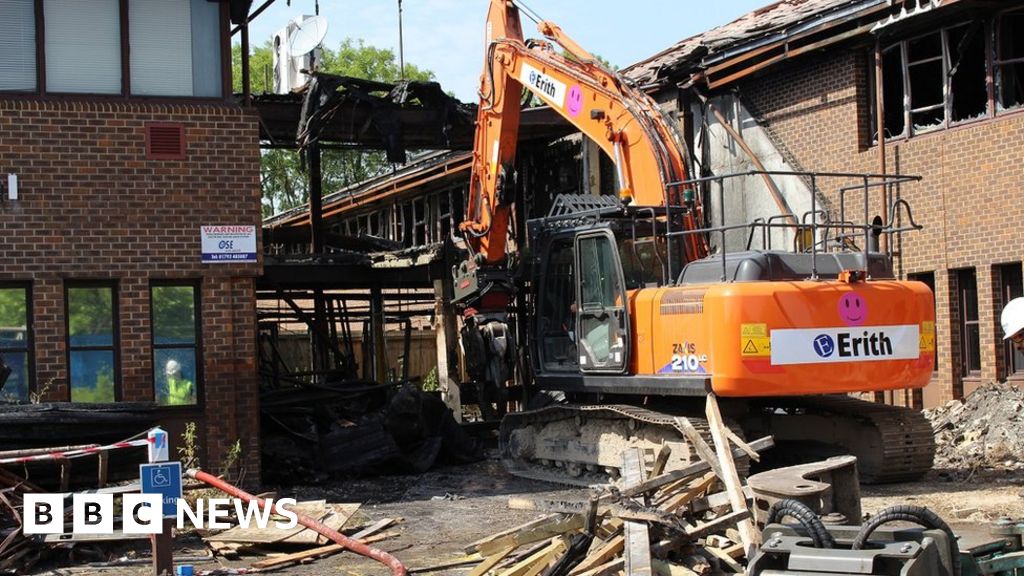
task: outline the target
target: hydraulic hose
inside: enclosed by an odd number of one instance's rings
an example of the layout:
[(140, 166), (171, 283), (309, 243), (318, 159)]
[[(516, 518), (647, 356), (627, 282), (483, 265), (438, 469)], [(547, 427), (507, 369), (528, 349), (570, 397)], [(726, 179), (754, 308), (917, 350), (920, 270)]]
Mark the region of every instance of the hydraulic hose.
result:
[[(351, 551), (374, 560), (386, 566), (394, 576), (407, 576), (408, 572), (404, 565), (396, 558), (388, 553), (368, 546), (350, 538), (314, 519), (297, 512), (291, 511), (297, 518), (298, 523), (328, 538), (337, 544)], [(264, 508), (268, 505), (263, 499), (256, 497), (208, 473), (195, 469), (191, 469), (186, 472), (187, 476), (205, 483), (245, 502), (255, 501), (260, 508)], [(280, 513), (279, 506), (275, 501), (272, 512)]]
[(959, 548), (956, 537), (950, 527), (937, 515), (926, 507), (907, 505), (897, 505), (882, 511), (861, 528), (854, 540), (851, 547), (855, 550), (862, 549), (870, 536), (878, 527), (889, 522), (898, 521), (911, 522), (930, 529), (937, 529), (945, 532), (949, 540), (953, 575), (961, 575), (961, 561)]
[(816, 548), (835, 548), (835, 543), (834, 539), (814, 511), (799, 501), (791, 499), (787, 499), (775, 502), (770, 509), (765, 524), (777, 523), (787, 516), (794, 518), (806, 529)]

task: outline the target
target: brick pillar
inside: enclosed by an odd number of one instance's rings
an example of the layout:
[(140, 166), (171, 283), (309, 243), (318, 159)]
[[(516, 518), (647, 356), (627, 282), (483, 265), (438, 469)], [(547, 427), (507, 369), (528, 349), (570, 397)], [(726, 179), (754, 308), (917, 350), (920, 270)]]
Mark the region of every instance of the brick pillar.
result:
[(121, 370), (121, 400), (132, 402), (154, 400), (154, 386), (152, 368), (150, 304), (148, 279), (142, 276), (127, 276), (118, 282), (118, 299), (119, 309), (116, 316), (120, 322), (119, 347)]
[(65, 313), (63, 284), (60, 278), (55, 276), (37, 276), (33, 282), (32, 299), (35, 364), (35, 393), (41, 393), (45, 390), (42, 401), (70, 401), (70, 392), (67, 380), (65, 330)]

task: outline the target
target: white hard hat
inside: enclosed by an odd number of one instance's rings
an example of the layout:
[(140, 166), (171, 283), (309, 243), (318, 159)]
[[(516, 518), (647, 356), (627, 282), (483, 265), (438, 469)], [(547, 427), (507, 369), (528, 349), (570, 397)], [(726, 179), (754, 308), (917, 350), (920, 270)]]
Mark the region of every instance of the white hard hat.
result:
[(1001, 315), (1001, 323), (1004, 334), (1004, 340), (1008, 339), (1024, 329), (1024, 297), (1019, 297), (1010, 301), (1003, 309)]
[(169, 376), (173, 375), (180, 374), (181, 370), (181, 366), (177, 361), (172, 359), (168, 361), (165, 367), (165, 374)]

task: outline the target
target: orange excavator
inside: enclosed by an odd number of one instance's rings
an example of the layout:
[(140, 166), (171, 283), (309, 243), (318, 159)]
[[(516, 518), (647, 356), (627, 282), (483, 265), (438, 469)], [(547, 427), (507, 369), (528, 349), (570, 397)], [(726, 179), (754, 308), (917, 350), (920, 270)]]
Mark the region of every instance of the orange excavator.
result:
[[(879, 236), (918, 228), (905, 201), (890, 206), (889, 222), (910, 220), (903, 228), (868, 220), (868, 194), (879, 187), (911, 182), (916, 178), (896, 175), (772, 173), (810, 183), (812, 210), (801, 218), (771, 219), (736, 226), (704, 213), (705, 198), (717, 192), (719, 212), (725, 210), (729, 183), (750, 173), (693, 178), (674, 126), (655, 102), (570, 39), (555, 23), (537, 20), (543, 40), (524, 40), (515, 0), (491, 0), (486, 27), (486, 49), (466, 217), (460, 227), (468, 257), (454, 271), (454, 303), (463, 310), (462, 340), (469, 376), (481, 386), (481, 404), (502, 417), (500, 435), (503, 460), (518, 475), (586, 485), (618, 477), (622, 449), (636, 445), (652, 455), (668, 444), (672, 455), (668, 467), (684, 466), (693, 458), (679, 415), (701, 430), (704, 397), (714, 391), (731, 428), (749, 437), (772, 434), (783, 462), (849, 452), (858, 456), (862, 480), (880, 482), (916, 478), (931, 468), (934, 451), (931, 427), (919, 413), (909, 409), (855, 399), (848, 393), (921, 388), (930, 380), (934, 359), (934, 297), (925, 284), (895, 280), (890, 259), (878, 250)], [(524, 88), (563, 117), (604, 151), (614, 164), (617, 194), (563, 194), (551, 199), (548, 215), (528, 220), (526, 238), (509, 240), (517, 198), (516, 148)], [(818, 184), (840, 181), (839, 195), (864, 194), (864, 223), (833, 219), (817, 207)], [(545, 400), (505, 414), (502, 391), (513, 381)], [(728, 250), (737, 234), (748, 240), (742, 249)], [(780, 238), (793, 250), (771, 250), (772, 240)]]

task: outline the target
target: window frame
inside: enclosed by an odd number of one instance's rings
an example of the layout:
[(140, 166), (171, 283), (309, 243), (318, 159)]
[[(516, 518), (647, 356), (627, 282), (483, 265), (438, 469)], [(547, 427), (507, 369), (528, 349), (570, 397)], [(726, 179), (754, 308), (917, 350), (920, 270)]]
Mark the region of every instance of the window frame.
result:
[[(1024, 269), (1021, 262), (998, 263), (994, 267), (999, 275), (999, 309), (1001, 310), (1012, 298), (1024, 296)], [(1018, 366), (1016, 360), (1017, 351), (1012, 341), (1004, 340), (1000, 337), (1002, 348), (1004, 378), (1024, 379), (1024, 363)], [(1021, 293), (1014, 296), (1011, 292), (1011, 287), (1006, 280), (1007, 276), (1006, 272), (1015, 269), (1021, 284), (1015, 287), (1020, 289)]]
[(119, 101), (128, 100), (158, 103), (186, 101), (200, 103), (217, 103), (234, 102), (234, 97), (231, 80), (232, 68), (231, 56), (232, 52), (229, 13), (227, 2), (219, 2), (218, 20), (220, 55), (220, 79), (221, 97), (200, 96), (136, 95), (131, 93), (130, 59), (129, 0), (119, 0), (120, 20), (121, 92), (116, 94), (108, 93), (73, 93), (49, 91), (46, 84), (46, 66), (44, 0), (33, 0), (35, 11), (36, 51), (36, 89), (32, 91), (8, 91), (0, 90), (0, 95), (5, 99), (28, 99), (110, 101)]
[[(150, 336), (150, 354), (153, 379), (152, 385), (153, 401), (157, 403), (155, 374), (156, 366), (156, 356), (157, 350), (171, 349), (193, 349), (195, 360), (195, 403), (183, 405), (157, 404), (162, 409), (184, 410), (200, 408), (204, 407), (204, 365), (202, 340), (201, 279), (154, 279), (149, 282)], [(156, 328), (155, 323), (153, 289), (157, 287), (189, 287), (193, 289), (193, 298), (195, 330), (195, 339), (191, 345), (177, 344), (169, 344), (157, 345), (156, 340)]]
[[(884, 137), (886, 142), (895, 142), (1006, 116), (1017, 113), (1024, 113), (1024, 104), (1015, 108), (999, 109), (999, 97), (998, 72), (1001, 66), (1024, 62), (1024, 58), (999, 60), (999, 32), (1001, 19), (1008, 14), (1024, 12), (1024, 8), (1016, 7), (982, 14), (974, 18), (967, 17), (927, 32), (905, 37), (880, 47), (882, 54), (898, 49), (901, 63), (902, 105), (904, 124), (903, 131), (899, 134)], [(956, 48), (950, 46), (950, 32), (955, 29), (970, 26), (977, 20), (981, 20), (979, 34), (983, 34), (984, 46), (985, 90), (987, 98), (984, 114), (977, 117), (953, 121), (953, 108), (955, 97), (953, 93), (953, 79), (949, 75), (952, 55)], [(909, 74), (910, 66), (922, 63), (929, 59), (909, 63), (908, 45), (912, 42), (939, 33), (942, 49), (943, 122), (939, 125), (920, 130), (914, 130), (913, 114), (939, 108), (940, 104), (912, 109), (912, 88)], [(879, 88), (875, 71), (875, 56), (873, 48), (868, 59), (868, 98), (869, 146), (878, 146), (880, 134), (877, 134), (878, 94)], [(883, 84), (891, 80), (883, 77)]]
[[(962, 268), (956, 270), (958, 313), (958, 324), (960, 332), (960, 374), (962, 378), (978, 378), (981, 374), (982, 365), (981, 347), (980, 314), (978, 294), (977, 269), (973, 268)], [(978, 317), (974, 320), (967, 320), (966, 292), (963, 281), (969, 273), (972, 278), (974, 285), (974, 306)], [(978, 354), (979, 364), (975, 369), (971, 365), (968, 332), (968, 326), (977, 326), (979, 335), (978, 342)]]
[(31, 281), (1, 281), (0, 290), (11, 289), (22, 289), (25, 293), (26, 319), (26, 340), (25, 349), (0, 346), (0, 357), (5, 352), (26, 352), (27, 363), (26, 370), (26, 389), (28, 396), (24, 401), (29, 401), (30, 396), (35, 390), (35, 362), (32, 285)]
[[(118, 280), (68, 280), (63, 283), (64, 299), (64, 332), (67, 392), (67, 402), (73, 402), (72, 397), (73, 386), (71, 370), (71, 356), (74, 351), (104, 351), (110, 348), (112, 352), (114, 399), (115, 403), (123, 401), (120, 345), (121, 337), (120, 330), (119, 285)], [(112, 342), (110, 346), (72, 346), (70, 328), (70, 290), (78, 288), (105, 288), (111, 290), (112, 335)]]

